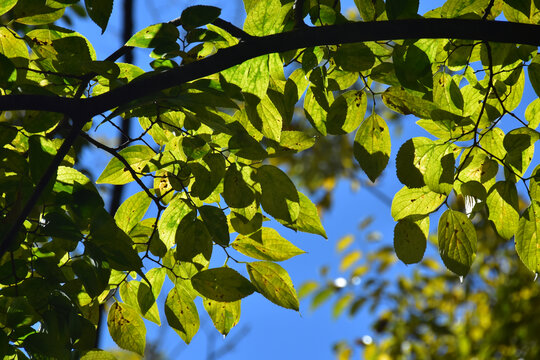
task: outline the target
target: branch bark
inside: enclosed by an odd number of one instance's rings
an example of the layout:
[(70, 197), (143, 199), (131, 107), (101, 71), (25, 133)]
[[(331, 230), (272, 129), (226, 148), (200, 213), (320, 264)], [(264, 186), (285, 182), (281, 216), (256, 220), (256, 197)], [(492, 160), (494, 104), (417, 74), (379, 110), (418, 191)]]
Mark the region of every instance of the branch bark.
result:
[(374, 22), (358, 22), (322, 27), (309, 27), (262, 37), (253, 37), (234, 46), (219, 50), (216, 54), (195, 62), (140, 79), (101, 95), (86, 99), (78, 99), (33, 95), (14, 95), (0, 96), (0, 110), (34, 110), (53, 111), (68, 114), (77, 113), (83, 109), (92, 116), (172, 87), (216, 73), (258, 56), (308, 47), (370, 41), (428, 38), (441, 38), (473, 40), (534, 45), (540, 46), (540, 25), (492, 21), (457, 19), (411, 19)]

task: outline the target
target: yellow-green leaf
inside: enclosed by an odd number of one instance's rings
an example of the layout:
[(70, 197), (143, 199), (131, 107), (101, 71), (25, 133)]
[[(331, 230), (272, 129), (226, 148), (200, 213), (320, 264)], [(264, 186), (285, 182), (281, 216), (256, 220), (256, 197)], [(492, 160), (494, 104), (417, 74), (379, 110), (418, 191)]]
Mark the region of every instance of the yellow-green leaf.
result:
[(269, 300), (280, 306), (298, 311), (299, 309), (299, 304), (297, 296), (291, 280), (286, 270), (277, 264), (272, 262), (261, 261), (246, 264), (247, 269), (252, 283), (261, 294)]
[(115, 302), (111, 307), (109, 311), (107, 323), (111, 337), (120, 348), (134, 352), (142, 356), (144, 353), (146, 341), (146, 328), (142, 319), (132, 307), (123, 303)]
[(303, 254), (305, 252), (294, 245), (284, 238), (274, 229), (265, 227), (254, 233), (247, 236), (239, 235), (236, 240), (232, 243), (232, 247), (243, 254), (259, 260), (278, 261), (286, 260), (297, 255)]
[(114, 218), (119, 228), (128, 234), (138, 222), (142, 220), (142, 219), (149, 207), (152, 200), (143, 190), (131, 196), (122, 203), (115, 214)]
[(367, 106), (367, 95), (362, 91), (352, 90), (339, 95), (332, 104), (328, 112), (326, 128), (328, 133), (336, 135), (349, 133), (355, 130), (360, 124), (364, 118)]
[(391, 148), (391, 142), (389, 130), (385, 120), (373, 112), (360, 126), (355, 136), (353, 148), (354, 155), (361, 167), (373, 183), (386, 167), (389, 159)]
[(169, 293), (165, 302), (165, 313), (168, 323), (183, 340), (188, 344), (199, 329), (199, 317), (195, 303), (189, 295), (184, 290), (177, 287), (174, 287)]
[(477, 238), (476, 231), (468, 216), (460, 212), (449, 209), (441, 215), (438, 227), (438, 232), (439, 252), (442, 259), (448, 269), (460, 276), (465, 276), (468, 272), (476, 255)]
[(521, 260), (527, 268), (533, 272), (538, 273), (540, 272), (540, 202), (533, 200), (530, 206), (525, 211), (521, 217), (519, 223), (515, 237), (515, 244), (516, 250)]
[(241, 301), (227, 302), (219, 302), (214, 300), (206, 299), (203, 302), (203, 304), (205, 309), (209, 315), (216, 329), (222, 334), (226, 336), (234, 326), (236, 326), (240, 318), (241, 308)]
[[(119, 155), (123, 157), (139, 177), (141, 177), (144, 168), (153, 157), (154, 157), (155, 153), (152, 149), (145, 145), (134, 145), (120, 151)], [(116, 185), (122, 185), (133, 181), (134, 179), (131, 173), (118, 158), (113, 157), (95, 183), (104, 183)]]
[(498, 234), (505, 239), (510, 239), (515, 233), (518, 227), (519, 219), (517, 190), (515, 185), (516, 184), (510, 181), (499, 181), (493, 186), (492, 186), (487, 195), (486, 203), (489, 214), (489, 218), (493, 223)]
[(161, 240), (169, 250), (175, 243), (176, 232), (181, 221), (191, 210), (185, 200), (177, 196), (169, 204), (161, 216), (158, 223), (158, 230)]
[(447, 195), (436, 193), (430, 190), (426, 187), (410, 189), (404, 186), (394, 197), (391, 208), (391, 213), (395, 221), (397, 221), (411, 215), (426, 215), (434, 211), (443, 203), (447, 196)]

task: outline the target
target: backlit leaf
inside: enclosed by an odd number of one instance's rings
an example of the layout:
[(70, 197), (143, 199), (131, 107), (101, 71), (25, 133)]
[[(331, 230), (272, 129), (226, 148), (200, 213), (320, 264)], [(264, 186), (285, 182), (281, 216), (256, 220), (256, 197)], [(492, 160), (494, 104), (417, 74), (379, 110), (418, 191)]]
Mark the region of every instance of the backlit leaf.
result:
[(430, 190), (426, 187), (410, 189), (404, 186), (394, 197), (391, 208), (391, 213), (395, 221), (401, 220), (408, 216), (415, 215), (426, 215), (434, 211), (443, 203), (447, 196), (443, 194), (436, 193)]
[(219, 302), (214, 300), (204, 299), (203, 304), (205, 309), (209, 315), (216, 329), (223, 335), (227, 335), (232, 328), (237, 325), (240, 318), (241, 306), (241, 301), (229, 302)]
[(209, 299), (225, 302), (231, 302), (239, 300), (249, 295), (255, 291), (255, 289), (251, 283), (234, 269), (223, 267), (201, 271), (191, 278), (192, 285), (200, 294)]
[(280, 306), (298, 311), (299, 309), (299, 304), (297, 296), (291, 280), (287, 272), (282, 267), (277, 264), (272, 262), (261, 261), (246, 264), (247, 269), (252, 283), (261, 294), (269, 300)]
[(330, 107), (327, 117), (327, 133), (335, 135), (349, 133), (355, 130), (359, 126), (363, 119), (367, 108), (367, 97), (363, 91), (350, 90), (337, 97)]
[(161, 239), (168, 249), (172, 247), (175, 243), (175, 238), (178, 227), (181, 221), (191, 210), (189, 206), (183, 198), (177, 197), (171, 201), (161, 216), (158, 223), (158, 228), (159, 234)]
[(516, 250), (520, 258), (527, 268), (533, 272), (538, 273), (540, 272), (540, 206), (539, 202), (533, 200), (531, 204), (521, 216), (515, 237), (515, 244)]
[(138, 222), (141, 221), (144, 215), (148, 209), (152, 200), (146, 193), (142, 191), (134, 194), (123, 202), (118, 209), (114, 217), (117, 224), (120, 229), (127, 233), (129, 233)]
[(200, 324), (199, 317), (195, 304), (191, 298), (182, 288), (174, 287), (169, 293), (165, 302), (165, 313), (168, 323), (183, 340), (188, 344), (190, 343), (193, 337), (197, 333)]
[(492, 186), (487, 195), (486, 204), (488, 208), (489, 218), (492, 222), (500, 236), (506, 239), (510, 239), (515, 233), (518, 228), (519, 219), (518, 206), (518, 198), (516, 186), (513, 182), (507, 181), (500, 181)]
[[(142, 176), (143, 169), (150, 160), (154, 157), (155, 153), (152, 149), (144, 145), (134, 145), (120, 151), (119, 155), (123, 157), (135, 172), (138, 177)], [(96, 183), (104, 183), (116, 185), (122, 185), (135, 180), (130, 172), (118, 158), (114, 157), (109, 162), (106, 167), (97, 180)]]
[(286, 260), (294, 256), (306, 253), (279, 235), (277, 231), (271, 228), (264, 228), (248, 236), (244, 236), (240, 235), (232, 244), (232, 247), (243, 254), (259, 260), (280, 261)]
[(391, 148), (391, 142), (389, 130), (385, 120), (373, 112), (360, 126), (355, 136), (353, 149), (355, 158), (359, 163), (361, 167), (368, 176), (373, 183), (386, 167), (389, 159)]
[(120, 348), (131, 351), (141, 355), (144, 355), (146, 340), (146, 329), (143, 321), (133, 308), (123, 303), (115, 302), (111, 307), (109, 311), (107, 323), (111, 337)]
[(460, 276), (466, 276), (476, 255), (477, 238), (476, 231), (468, 216), (460, 212), (449, 209), (440, 216), (438, 228), (438, 232), (439, 252), (443, 261), (449, 270)]
[(126, 46), (131, 46), (145, 48), (154, 48), (171, 43), (175, 43), (179, 35), (178, 29), (172, 24), (166, 23), (157, 24), (151, 25), (133, 35), (126, 44)]

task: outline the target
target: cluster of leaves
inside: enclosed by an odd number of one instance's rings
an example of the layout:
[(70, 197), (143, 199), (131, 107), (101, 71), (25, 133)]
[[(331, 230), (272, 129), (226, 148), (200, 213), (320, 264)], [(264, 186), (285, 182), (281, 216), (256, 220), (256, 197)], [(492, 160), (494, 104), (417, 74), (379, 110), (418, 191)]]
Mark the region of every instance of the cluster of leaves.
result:
[[(539, 135), (535, 129), (540, 121), (538, 99), (527, 107), (524, 120), (513, 113), (522, 98), (526, 66), (532, 86), (540, 92), (540, 59), (535, 46), (446, 39), (371, 41), (295, 49), (281, 53), (258, 46), (259, 42), (288, 31), (297, 34), (312, 28), (339, 26), (350, 22), (341, 14), (339, 0), (243, 1), (247, 15), (243, 30), (219, 18), (220, 8), (194, 5), (171, 22), (153, 25), (138, 32), (120, 50), (104, 60), (98, 60), (90, 42), (80, 34), (53, 24), (74, 1), (4, 0), (0, 12), (8, 21), (0, 27), (0, 108), (2, 112), (0, 194), (2, 240), (0, 268), (1, 349), (12, 358), (38, 357), (109, 356), (93, 350), (99, 305), (114, 297), (107, 321), (110, 334), (120, 347), (142, 354), (145, 348), (145, 319), (162, 324), (156, 300), (167, 277), (173, 285), (164, 303), (165, 320), (188, 344), (199, 328), (199, 315), (194, 300), (200, 297), (217, 330), (226, 335), (239, 320), (241, 299), (256, 292), (284, 308), (299, 310), (298, 298), (288, 273), (277, 263), (304, 252), (263, 223), (270, 218), (293, 230), (326, 236), (315, 206), (271, 160), (312, 148), (318, 137), (354, 134), (353, 155), (369, 179), (375, 182), (390, 159), (390, 136), (387, 122), (376, 112), (379, 97), (390, 110), (419, 117), (418, 124), (437, 139), (413, 138), (402, 146), (397, 157), (397, 175), (405, 187), (396, 194), (391, 211), (396, 222), (395, 250), (406, 264), (422, 260), (431, 216), (454, 194), (467, 197), (480, 208), (485, 207), (498, 234), (507, 240), (515, 236), (517, 253), (528, 268), (535, 272), (540, 268), (538, 240), (539, 171), (528, 171)], [(464, 213), (449, 208), (439, 219), (439, 250), (446, 267), (460, 275), (466, 275), (476, 254), (477, 237), (473, 223)], [(113, 156), (95, 183), (119, 185), (136, 182), (141, 191), (130, 196), (113, 215), (108, 213), (94, 183), (75, 167), (77, 158), (71, 146), (78, 137)], [(473, 18), (488, 22), (502, 13), (511, 21), (536, 23), (537, 7), (531, 2), (527, 9), (512, 2), (450, 0), (442, 7), (425, 14), (424, 18)], [(358, 1), (357, 6), (363, 21), (384, 21), (417, 16), (419, 1)], [(114, 126), (119, 116), (140, 122), (139, 136), (114, 149), (90, 136), (88, 131), (99, 126)], [(151, 72), (115, 60), (132, 47), (151, 49)], [(112, 0), (86, 0), (88, 16), (105, 31), (112, 8)], [(525, 184), (531, 205), (521, 216), (517, 210), (517, 182)], [(301, 100), (310, 130), (295, 125), (294, 107)], [(505, 134), (498, 126), (505, 115), (518, 126)], [(215, 261), (214, 248), (221, 252), (226, 262), (217, 267)], [(179, 79), (165, 88), (157, 82)], [(306, 16), (315, 27), (304, 25)], [(16, 32), (14, 24), (27, 25)], [(185, 76), (182, 69), (195, 69)], [(252, 55), (241, 58), (244, 49)]]
[[(398, 359), (421, 358), (451, 359), (462, 358), (537, 358), (540, 354), (537, 338), (540, 325), (535, 316), (535, 310), (540, 304), (540, 291), (531, 274), (513, 254), (514, 250), (504, 238), (500, 237), (489, 223), (487, 212), (481, 211), (474, 220), (479, 242), (479, 256), (466, 280), (461, 282), (442, 268), (434, 257), (426, 257), (409, 273), (396, 276), (395, 259), (390, 248), (379, 245), (368, 253), (363, 260), (357, 255), (361, 253), (358, 247), (365, 248), (365, 241), (348, 236), (340, 239), (335, 249), (343, 256), (338, 273), (329, 268), (322, 268), (325, 280), (305, 282), (299, 289), (299, 296), (310, 296), (312, 310), (326, 302), (333, 301), (332, 312), (334, 317), (345, 315), (359, 317), (366, 312), (377, 314), (371, 324), (372, 333), (362, 334), (351, 342), (341, 341), (334, 346), (336, 357), (343, 360), (353, 358), (356, 351), (361, 351), (363, 359)], [(429, 245), (435, 251), (436, 239), (433, 235)], [(461, 201), (454, 206), (462, 210), (465, 204)]]

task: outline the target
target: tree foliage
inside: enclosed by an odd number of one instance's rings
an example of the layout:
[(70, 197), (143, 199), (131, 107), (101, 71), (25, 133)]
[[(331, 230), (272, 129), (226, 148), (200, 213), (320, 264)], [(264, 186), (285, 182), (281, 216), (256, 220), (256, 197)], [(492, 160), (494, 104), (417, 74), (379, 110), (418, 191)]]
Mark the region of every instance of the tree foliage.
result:
[[(531, 169), (540, 120), (538, 98), (529, 104), (523, 115), (514, 112), (521, 101), (526, 80), (540, 93), (540, 34), (538, 1), (451, 0), (420, 17), (417, 1), (355, 1), (362, 20), (352, 21), (343, 16), (339, 1), (244, 0), (247, 16), (242, 30), (221, 18), (219, 8), (199, 5), (185, 9), (178, 18), (140, 30), (122, 47), (105, 59), (98, 59), (91, 43), (81, 34), (54, 24), (69, 6), (83, 9), (77, 1), (50, 1), (10, 0), (0, 5), (0, 91), (2, 166), (0, 174), (1, 233), (0, 262), (1, 351), (13, 358), (40, 357), (102, 356), (93, 350), (100, 304), (114, 298), (107, 320), (110, 334), (119, 346), (142, 355), (145, 346), (143, 318), (159, 324), (165, 320), (187, 344), (199, 328), (199, 315), (194, 300), (200, 296), (218, 331), (226, 335), (239, 320), (241, 299), (256, 292), (284, 308), (299, 310), (298, 297), (287, 271), (276, 263), (304, 252), (263, 223), (270, 218), (293, 230), (326, 236), (316, 206), (290, 179), (295, 170), (278, 164), (313, 152), (317, 141), (337, 142), (353, 138), (353, 146), (343, 146), (359, 165), (336, 166), (345, 173), (358, 166), (375, 182), (390, 160), (391, 139), (382, 106), (399, 114), (413, 114), (430, 136), (406, 140), (397, 154), (397, 176), (404, 186), (395, 196), (390, 212), (396, 221), (395, 244), (397, 255), (408, 264), (422, 260), (431, 220), (438, 224), (439, 251), (446, 268), (464, 277), (477, 257), (478, 234), (469, 214), (486, 210), (491, 224), (502, 239), (514, 238), (517, 255), (532, 273), (540, 268), (538, 225), (540, 168)], [(114, 126), (120, 117), (140, 123), (139, 135), (114, 148), (92, 136), (91, 129)], [(84, 142), (112, 156), (95, 182), (80, 170), (77, 149)], [(140, 188), (113, 215), (107, 212), (96, 184), (134, 184)], [(113, 0), (84, 1), (88, 16), (105, 32), (112, 9)], [(117, 59), (136, 48), (149, 49), (150, 72)], [(173, 285), (163, 304), (156, 302), (166, 277)], [(469, 205), (464, 212), (448, 205), (454, 197), (463, 197)], [(517, 186), (524, 186), (528, 207), (520, 212)], [(305, 119), (294, 114), (298, 102), (303, 107)], [(226, 261), (217, 265), (215, 251)], [(160, 319), (159, 308), (164, 309), (166, 319)], [(334, 177), (331, 167), (321, 170)], [(504, 15), (506, 22), (494, 20)]]

